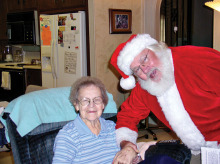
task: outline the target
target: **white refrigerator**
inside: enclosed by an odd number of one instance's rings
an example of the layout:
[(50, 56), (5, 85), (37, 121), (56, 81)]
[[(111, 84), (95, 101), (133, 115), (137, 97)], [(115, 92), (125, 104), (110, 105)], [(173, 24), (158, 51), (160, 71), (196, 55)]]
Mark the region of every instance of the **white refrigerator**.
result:
[(42, 76), (42, 86), (49, 88), (61, 87), (70, 86), (80, 77), (88, 75), (87, 74), (86, 46), (86, 30), (85, 11), (80, 11), (76, 13), (59, 14), (53, 15), (40, 15), (40, 25), (41, 47), (41, 54)]

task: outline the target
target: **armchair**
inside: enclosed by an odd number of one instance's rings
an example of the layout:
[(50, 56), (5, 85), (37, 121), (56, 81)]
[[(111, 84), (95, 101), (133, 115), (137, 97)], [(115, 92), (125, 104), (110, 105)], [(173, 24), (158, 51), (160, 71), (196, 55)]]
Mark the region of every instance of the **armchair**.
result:
[[(43, 164), (51, 164), (53, 156), (53, 144), (56, 136), (59, 130), (70, 121), (72, 121), (76, 116), (74, 108), (71, 104), (68, 99), (70, 91), (70, 87), (64, 87), (62, 88), (55, 88), (42, 90), (28, 93), (24, 95), (19, 97), (11, 102), (5, 109), (6, 122), (8, 131), (8, 140), (10, 140), (12, 150), (15, 163), (18, 164), (23, 164), (27, 163), (30, 164), (34, 163)], [(109, 101), (102, 116), (103, 118), (110, 119), (115, 116), (117, 112), (117, 108), (115, 103), (111, 94), (108, 93)]]

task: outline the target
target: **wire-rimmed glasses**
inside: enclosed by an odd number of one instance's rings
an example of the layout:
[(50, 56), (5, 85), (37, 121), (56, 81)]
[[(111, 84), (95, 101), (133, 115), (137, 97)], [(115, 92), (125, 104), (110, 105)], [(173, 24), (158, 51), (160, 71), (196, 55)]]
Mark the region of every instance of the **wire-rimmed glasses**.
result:
[(93, 98), (91, 101), (91, 99), (87, 98), (83, 98), (80, 100), (77, 101), (79, 102), (81, 106), (88, 106), (92, 100), (93, 102), (95, 105), (99, 105), (99, 104), (103, 103), (103, 101), (101, 97), (97, 97)]
[(146, 53), (141, 56), (140, 55), (139, 63), (141, 64), (133, 69), (132, 70), (135, 76), (136, 74), (136, 76), (139, 75), (141, 72), (141, 66), (146, 65), (144, 64), (148, 61), (148, 57), (149, 51), (148, 49), (147, 53)]

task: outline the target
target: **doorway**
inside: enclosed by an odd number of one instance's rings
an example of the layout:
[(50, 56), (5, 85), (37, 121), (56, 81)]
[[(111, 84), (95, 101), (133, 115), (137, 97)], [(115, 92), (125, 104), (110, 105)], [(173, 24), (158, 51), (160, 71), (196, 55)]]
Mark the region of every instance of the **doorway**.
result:
[(160, 31), (161, 36), (160, 40), (164, 42), (169, 46), (176, 46), (187, 45), (191, 44), (191, 13), (192, 5), (191, 0), (162, 0), (161, 5), (160, 11), (160, 15), (161, 33)]
[(213, 10), (205, 6), (204, 4), (207, 0), (162, 0), (160, 8), (160, 40), (164, 42), (169, 46), (195, 45), (196, 46), (213, 47)]

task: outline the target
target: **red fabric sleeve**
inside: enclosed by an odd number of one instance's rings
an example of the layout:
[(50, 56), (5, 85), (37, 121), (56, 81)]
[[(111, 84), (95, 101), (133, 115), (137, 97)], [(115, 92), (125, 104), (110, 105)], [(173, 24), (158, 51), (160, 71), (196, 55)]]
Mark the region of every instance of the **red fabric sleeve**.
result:
[(121, 106), (121, 110), (118, 112), (117, 117), (116, 129), (123, 127), (126, 127), (134, 131), (138, 132), (138, 130), (137, 126), (140, 121), (140, 120), (144, 119), (149, 115), (150, 111), (148, 107), (147, 105), (146, 107), (146, 99), (144, 102), (143, 98), (147, 99), (146, 94), (143, 93), (147, 91), (143, 91), (138, 83), (135, 85), (137, 85), (132, 91), (130, 95), (126, 100)]

